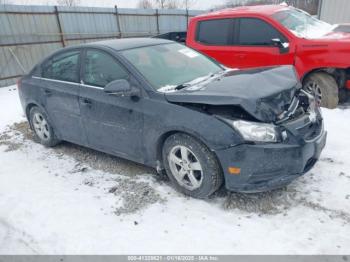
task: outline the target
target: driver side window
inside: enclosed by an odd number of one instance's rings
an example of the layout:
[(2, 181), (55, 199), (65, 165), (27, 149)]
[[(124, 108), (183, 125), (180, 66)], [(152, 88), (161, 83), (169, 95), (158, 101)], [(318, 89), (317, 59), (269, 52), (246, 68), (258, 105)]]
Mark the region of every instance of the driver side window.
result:
[(254, 46), (271, 46), (272, 44), (271, 40), (274, 39), (279, 38), (282, 42), (286, 42), (285, 37), (277, 30), (269, 24), (261, 19), (253, 18), (239, 18), (239, 26), (238, 43), (239, 45)]
[(115, 80), (124, 79), (128, 79), (128, 74), (124, 68), (118, 63), (114, 57), (105, 52), (97, 50), (87, 50), (85, 58), (83, 80), (85, 84), (100, 87), (104, 87), (111, 82)]

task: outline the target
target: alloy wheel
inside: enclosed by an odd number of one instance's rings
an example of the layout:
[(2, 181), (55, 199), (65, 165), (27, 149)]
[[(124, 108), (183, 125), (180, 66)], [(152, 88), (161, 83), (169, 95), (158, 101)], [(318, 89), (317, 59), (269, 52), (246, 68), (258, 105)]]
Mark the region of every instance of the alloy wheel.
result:
[(44, 141), (46, 141), (50, 140), (50, 135), (49, 126), (46, 120), (42, 114), (38, 112), (35, 112), (33, 116), (33, 125), (35, 132), (40, 139)]
[(203, 179), (203, 172), (202, 167), (197, 157), (190, 149), (185, 146), (174, 146), (171, 150), (168, 156), (168, 160), (171, 171), (175, 178), (179, 184), (187, 189), (192, 191), (197, 189), (201, 186)]

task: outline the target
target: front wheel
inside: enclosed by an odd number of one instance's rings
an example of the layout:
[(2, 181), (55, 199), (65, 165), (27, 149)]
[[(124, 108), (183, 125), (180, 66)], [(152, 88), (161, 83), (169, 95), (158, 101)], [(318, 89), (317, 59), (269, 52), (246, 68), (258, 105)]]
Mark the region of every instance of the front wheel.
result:
[(304, 82), (303, 89), (307, 92), (315, 96), (316, 101), (323, 107), (333, 109), (337, 107), (339, 102), (339, 88), (337, 83), (333, 76), (327, 73), (323, 72), (319, 72), (310, 75)]
[(169, 178), (172, 182), (177, 190), (187, 195), (197, 198), (207, 198), (220, 188), (223, 182), (223, 177), (220, 166), (215, 156), (204, 144), (190, 136), (185, 134), (178, 133), (169, 137), (165, 142), (163, 148), (163, 159), (165, 168)]

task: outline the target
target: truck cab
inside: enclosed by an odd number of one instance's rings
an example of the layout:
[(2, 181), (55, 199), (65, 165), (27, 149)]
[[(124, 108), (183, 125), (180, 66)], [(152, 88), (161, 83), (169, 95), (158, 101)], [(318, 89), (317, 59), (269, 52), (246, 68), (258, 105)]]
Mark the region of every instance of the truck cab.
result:
[(281, 65), (294, 65), (306, 91), (313, 94), (321, 106), (334, 109), (340, 101), (346, 100), (349, 96), (350, 84), (350, 25), (331, 25), (315, 18), (303, 11), (292, 7), (281, 5), (262, 5), (260, 6), (249, 6), (227, 9), (198, 16), (191, 19), (187, 35), (186, 44), (190, 47), (199, 51), (213, 58), (228, 67), (239, 69)]

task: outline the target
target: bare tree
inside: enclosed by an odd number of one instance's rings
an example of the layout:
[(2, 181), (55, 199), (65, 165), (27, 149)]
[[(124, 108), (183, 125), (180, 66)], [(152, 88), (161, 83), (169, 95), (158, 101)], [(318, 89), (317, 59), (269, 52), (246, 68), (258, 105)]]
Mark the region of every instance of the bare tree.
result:
[(168, 9), (178, 9), (180, 8), (189, 9), (198, 1), (196, 0), (139, 0), (138, 3), (138, 8), (148, 9), (149, 8)]
[(74, 6), (78, 6), (80, 4), (80, 0), (57, 0), (57, 4), (63, 6), (67, 6), (71, 7)]
[(168, 0), (166, 7), (168, 9), (176, 9), (180, 8), (179, 2), (176, 0)]
[(182, 0), (182, 7), (185, 9), (191, 9), (197, 2), (197, 0)]
[(169, 0), (154, 0), (156, 7), (161, 9), (165, 9), (167, 5), (167, 1)]
[(138, 8), (147, 9), (152, 9), (154, 7), (152, 2), (150, 1), (152, 0), (139, 0), (138, 5), (137, 4)]
[(154, 5), (156, 8), (163, 9), (175, 9), (180, 8), (180, 4), (179, 0), (154, 0)]

